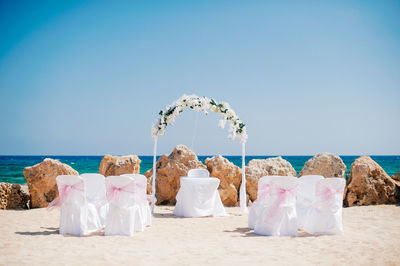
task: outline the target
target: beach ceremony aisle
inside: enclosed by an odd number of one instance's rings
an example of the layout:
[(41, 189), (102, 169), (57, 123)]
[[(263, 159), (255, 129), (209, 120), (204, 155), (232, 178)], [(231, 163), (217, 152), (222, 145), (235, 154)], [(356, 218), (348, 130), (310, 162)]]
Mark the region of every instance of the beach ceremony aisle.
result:
[(226, 208), (230, 217), (198, 218), (179, 218), (172, 215), (173, 206), (156, 206), (152, 227), (144, 232), (136, 234), (132, 237), (94, 235), (85, 237), (61, 236), (58, 232), (59, 212), (47, 212), (44, 208), (21, 211), (9, 210), (0, 210), (0, 265), (55, 265), (62, 264), (75, 265), (83, 263), (87, 265), (113, 265), (117, 264), (130, 265), (268, 265), (398, 265), (398, 256), (397, 251), (400, 244), (400, 207), (395, 205), (380, 205), (343, 208), (344, 235), (332, 236), (312, 236), (299, 232), (299, 237), (270, 237), (258, 236), (247, 228), (247, 215), (242, 215), (239, 207)]

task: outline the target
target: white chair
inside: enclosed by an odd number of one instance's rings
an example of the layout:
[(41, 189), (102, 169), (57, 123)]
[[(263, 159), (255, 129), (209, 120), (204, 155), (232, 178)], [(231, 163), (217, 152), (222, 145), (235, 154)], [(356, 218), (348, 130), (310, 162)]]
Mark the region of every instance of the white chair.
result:
[(308, 214), (312, 207), (312, 205), (316, 198), (315, 187), (316, 189), (316, 183), (320, 180), (324, 179), (324, 177), (319, 175), (306, 175), (299, 178), (299, 187), (297, 195), (297, 201), (296, 206), (297, 216), (298, 228), (303, 230), (305, 222), (307, 218)]
[(206, 169), (198, 168), (196, 169), (192, 169), (188, 171), (188, 177), (200, 177), (198, 178), (205, 177), (209, 177), (209, 171)]
[(276, 178), (271, 181), (269, 196), (268, 198), (260, 203), (262, 207), (262, 211), (255, 224), (254, 231), (256, 234), (272, 236), (297, 236), (297, 226), (296, 203), (296, 197), (298, 185), (298, 181), (296, 177), (282, 176), (283, 177)]
[(94, 230), (100, 231), (105, 225), (105, 220), (107, 216), (108, 210), (108, 205), (106, 195), (105, 179), (103, 175), (95, 173), (88, 173), (79, 175), (84, 179), (86, 190), (86, 198), (88, 204), (93, 204), (95, 207), (100, 220), (100, 228), (96, 228), (96, 224), (89, 222), (88, 227), (93, 227), (93, 231)]
[(83, 179), (81, 177), (73, 175), (59, 175), (56, 179), (59, 195), (56, 199), (49, 204), (48, 209), (55, 207), (60, 207), (60, 227), (59, 232), (62, 236), (68, 234), (78, 236), (82, 236), (91, 232), (88, 229), (88, 219), (95, 220), (97, 216), (96, 211), (93, 205), (88, 205), (86, 201), (85, 186)]
[(147, 179), (144, 175), (138, 174), (124, 174), (121, 176), (126, 176), (130, 177), (135, 180), (136, 188), (137, 188), (136, 193), (137, 198), (136, 199), (137, 204), (140, 206), (141, 213), (143, 226), (151, 226), (152, 222), (152, 216), (151, 211), (148, 200), (147, 199)]
[(324, 178), (326, 179), (319, 180), (316, 185), (316, 199), (311, 210), (308, 215), (304, 227), (304, 231), (314, 235), (330, 235), (343, 234), (342, 215), (343, 196), (345, 185), (345, 178)]
[(116, 235), (132, 236), (137, 231), (143, 231), (144, 227), (142, 223), (142, 220), (140, 208), (137, 204), (137, 195), (136, 197), (137, 190), (135, 180), (127, 176), (110, 176), (106, 178), (107, 197), (109, 204), (109, 211), (105, 225), (105, 236)]
[(177, 202), (173, 212), (173, 214), (177, 216), (190, 217), (221, 216), (227, 216), (218, 191), (220, 180), (216, 178), (205, 178), (181, 177), (180, 182), (180, 188), (176, 197)]
[(268, 198), (270, 190), (270, 182), (276, 178), (279, 178), (279, 176), (265, 176), (261, 178), (260, 178), (258, 182), (258, 187), (257, 198), (253, 203), (250, 208), (249, 214), (248, 217), (248, 226), (250, 229), (254, 229), (255, 224), (262, 211), (262, 206), (260, 203), (264, 200), (268, 200)]

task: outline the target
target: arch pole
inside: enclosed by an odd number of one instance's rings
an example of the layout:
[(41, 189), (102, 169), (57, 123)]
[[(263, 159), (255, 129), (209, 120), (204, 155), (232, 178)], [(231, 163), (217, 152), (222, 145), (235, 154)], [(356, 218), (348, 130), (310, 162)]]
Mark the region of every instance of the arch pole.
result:
[(242, 146), (242, 180), (241, 184), (239, 198), (240, 196), (240, 205), (242, 213), (244, 214), (248, 213), (246, 191), (246, 185), (245, 166), (245, 144), (243, 141)]
[(157, 141), (158, 137), (157, 135), (154, 139), (153, 157), (153, 166), (152, 177), (153, 175), (152, 184), (152, 188), (151, 205), (151, 212), (154, 213), (155, 209), (155, 199), (156, 185), (155, 187), (156, 181), (156, 175), (157, 171), (156, 166), (156, 161), (157, 145)]

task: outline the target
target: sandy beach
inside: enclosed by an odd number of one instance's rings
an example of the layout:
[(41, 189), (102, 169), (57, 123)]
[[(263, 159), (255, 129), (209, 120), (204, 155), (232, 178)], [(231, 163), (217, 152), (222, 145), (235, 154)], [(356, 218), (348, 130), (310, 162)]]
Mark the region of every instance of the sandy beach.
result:
[(74, 265), (78, 264), (91, 265), (129, 264), (138, 265), (177, 265), (213, 265), (217, 264), (228, 265), (248, 264), (255, 265), (340, 265), (398, 265), (398, 256), (397, 251), (400, 244), (400, 207), (393, 205), (372, 206), (343, 208), (345, 234), (341, 236), (310, 236), (303, 232), (299, 232), (299, 237), (266, 237), (256, 235), (247, 228), (247, 215), (241, 216), (239, 208), (227, 208), (230, 217), (198, 218), (179, 218), (172, 215), (173, 206), (157, 206), (153, 221), (153, 226), (131, 237), (106, 237), (100, 234), (84, 237), (62, 236), (58, 234), (59, 210), (49, 212), (44, 209), (36, 209), (20, 211), (0, 211), (0, 265), (24, 265), (55, 264)]

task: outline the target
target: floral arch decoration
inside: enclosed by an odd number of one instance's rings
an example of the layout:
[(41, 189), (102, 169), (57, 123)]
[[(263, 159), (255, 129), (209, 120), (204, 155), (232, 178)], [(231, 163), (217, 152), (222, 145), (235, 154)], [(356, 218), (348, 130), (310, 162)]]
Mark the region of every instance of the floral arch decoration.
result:
[(159, 117), (153, 125), (151, 132), (154, 141), (153, 160), (153, 165), (152, 194), (151, 198), (152, 204), (152, 211), (154, 214), (155, 194), (156, 170), (156, 162), (157, 142), (158, 136), (164, 135), (166, 128), (170, 123), (172, 126), (176, 118), (186, 107), (196, 111), (203, 112), (207, 115), (209, 110), (220, 114), (222, 118), (219, 122), (218, 126), (224, 128), (227, 122), (229, 125), (229, 137), (233, 140), (239, 138), (242, 145), (242, 181), (240, 189), (240, 206), (243, 213), (247, 213), (246, 196), (245, 160), (245, 144), (248, 138), (245, 124), (241, 121), (229, 104), (225, 102), (217, 102), (214, 98), (201, 97), (194, 95), (184, 95), (171, 105), (167, 106), (166, 109), (159, 112)]

